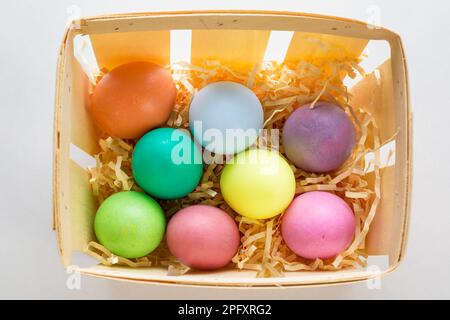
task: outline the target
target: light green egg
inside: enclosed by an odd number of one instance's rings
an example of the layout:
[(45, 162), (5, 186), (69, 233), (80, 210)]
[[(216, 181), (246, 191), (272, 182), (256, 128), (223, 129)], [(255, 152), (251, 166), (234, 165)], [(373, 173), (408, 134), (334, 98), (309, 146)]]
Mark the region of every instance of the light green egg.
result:
[(125, 191), (114, 194), (105, 200), (98, 209), (95, 219), (94, 226), (96, 236), (99, 242), (114, 254), (126, 258), (137, 258), (145, 256), (152, 252), (161, 242), (163, 238), (166, 226), (166, 221), (164, 213), (159, 204), (151, 197), (143, 193), (132, 191)]

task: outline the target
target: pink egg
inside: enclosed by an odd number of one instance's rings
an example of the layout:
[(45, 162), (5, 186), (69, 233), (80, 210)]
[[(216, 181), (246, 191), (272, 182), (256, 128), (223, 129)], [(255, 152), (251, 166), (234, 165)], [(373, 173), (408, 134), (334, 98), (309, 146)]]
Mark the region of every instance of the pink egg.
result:
[(167, 242), (170, 252), (184, 264), (193, 268), (206, 270), (209, 269), (217, 269), (226, 266), (237, 252), (240, 242), (240, 234), (237, 226), (235, 222), (227, 213), (220, 209), (211, 206), (201, 205), (193, 205), (185, 208), (176, 213), (169, 222), (167, 229)]
[(344, 200), (333, 194), (326, 192), (309, 192), (296, 197), (284, 214), (281, 227), (282, 236), (288, 247), (299, 256), (309, 259), (314, 259), (318, 258), (325, 259), (334, 257), (345, 250), (351, 243), (354, 237), (355, 227), (355, 220), (354, 213)]

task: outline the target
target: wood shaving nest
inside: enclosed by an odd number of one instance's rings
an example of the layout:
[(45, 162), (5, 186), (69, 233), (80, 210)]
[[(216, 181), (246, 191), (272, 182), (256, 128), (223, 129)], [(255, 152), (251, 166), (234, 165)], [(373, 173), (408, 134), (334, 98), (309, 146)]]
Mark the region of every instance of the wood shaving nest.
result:
[[(219, 207), (231, 215), (237, 222), (242, 236), (239, 250), (231, 261), (235, 268), (256, 271), (257, 277), (282, 277), (284, 272), (296, 271), (339, 270), (346, 268), (360, 268), (366, 266), (365, 239), (380, 202), (380, 139), (374, 118), (364, 110), (354, 110), (348, 105), (349, 95), (342, 81), (345, 76), (356, 77), (356, 72), (363, 73), (358, 59), (347, 58), (343, 60), (317, 59), (295, 63), (279, 64), (272, 62), (254, 66), (250, 72), (239, 72), (217, 61), (206, 61), (200, 67), (181, 62), (170, 67), (178, 90), (175, 108), (167, 122), (168, 127), (187, 128), (189, 105), (196, 92), (207, 84), (221, 80), (234, 81), (248, 86), (258, 97), (263, 104), (265, 123), (264, 127), (268, 130), (277, 129), (281, 130), (286, 119), (298, 106), (320, 100), (332, 102), (341, 106), (353, 120), (358, 134), (358, 140), (352, 155), (340, 169), (328, 174), (313, 174), (300, 170), (290, 163), (296, 178), (296, 195), (317, 190), (331, 192), (343, 198), (352, 208), (356, 217), (355, 239), (347, 250), (332, 259), (310, 261), (297, 256), (286, 246), (281, 236), (280, 227), (282, 215), (269, 220), (255, 221), (238, 215), (226, 204), (220, 191), (219, 180), (223, 165), (219, 163), (206, 164), (201, 182), (193, 192), (182, 199), (170, 201), (159, 201), (168, 217), (188, 205), (201, 204)], [(140, 190), (133, 179), (131, 169), (131, 155), (135, 142), (110, 137), (98, 140), (102, 151), (95, 156), (98, 165), (89, 169), (93, 191), (99, 203), (115, 192), (126, 190)], [(178, 275), (186, 273), (190, 269), (178, 262), (169, 252), (165, 242), (147, 257), (136, 259), (126, 259), (115, 255), (96, 242), (91, 242), (85, 250), (105, 265), (124, 265), (132, 267), (167, 266), (170, 274)], [(371, 184), (366, 176), (365, 155), (373, 152), (374, 179)], [(269, 146), (271, 141), (262, 141)], [(283, 154), (283, 145), (278, 150)]]

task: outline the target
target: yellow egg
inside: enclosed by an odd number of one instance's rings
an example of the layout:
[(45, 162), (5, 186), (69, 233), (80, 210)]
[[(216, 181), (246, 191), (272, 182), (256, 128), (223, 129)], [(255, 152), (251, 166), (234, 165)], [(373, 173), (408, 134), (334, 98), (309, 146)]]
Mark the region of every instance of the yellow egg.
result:
[(284, 158), (282, 158), (278, 152), (261, 149), (252, 149), (238, 154), (231, 161), (227, 163), (221, 175), (220, 184), (222, 194), (226, 202), (231, 208), (241, 215), (253, 219), (266, 219), (274, 217), (283, 212), (290, 204), (295, 194), (295, 178), (291, 168)]

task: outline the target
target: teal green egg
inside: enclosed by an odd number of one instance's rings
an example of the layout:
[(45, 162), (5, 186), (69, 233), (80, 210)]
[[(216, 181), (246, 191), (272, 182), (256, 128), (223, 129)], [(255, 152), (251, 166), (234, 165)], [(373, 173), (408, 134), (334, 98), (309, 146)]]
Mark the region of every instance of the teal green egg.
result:
[(149, 196), (143, 193), (134, 191), (125, 191), (114, 194), (106, 199), (99, 208), (96, 214), (94, 224), (94, 230), (97, 238), (100, 243), (113, 253), (124, 258), (137, 258), (145, 256), (152, 252), (161, 242), (164, 236), (166, 225), (166, 221), (164, 213), (159, 204)]
[(132, 157), (132, 169), (134, 178), (139, 186), (146, 192), (155, 197), (162, 199), (177, 199), (185, 196), (194, 190), (200, 181), (202, 174), (203, 166), (201, 149), (195, 143), (187, 131), (179, 129), (167, 128), (160, 128), (151, 131), (144, 135), (137, 143), (134, 149)]

